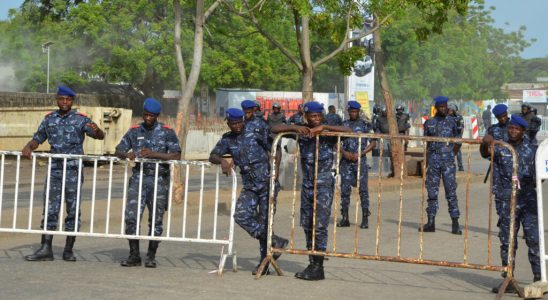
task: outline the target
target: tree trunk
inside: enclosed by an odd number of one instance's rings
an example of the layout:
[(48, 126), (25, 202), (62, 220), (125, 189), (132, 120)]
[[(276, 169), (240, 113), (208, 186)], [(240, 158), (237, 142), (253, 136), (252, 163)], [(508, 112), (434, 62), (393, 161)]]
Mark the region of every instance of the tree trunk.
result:
[[(393, 99), (390, 89), (389, 83), (384, 64), (384, 57), (382, 49), (381, 30), (376, 30), (373, 34), (375, 61), (375, 69), (377, 70), (380, 81), (380, 86), (384, 101), (386, 106), (389, 125), (389, 134), (393, 136), (398, 134), (398, 129), (395, 114)], [(399, 177), (402, 171), (405, 178), (407, 175), (405, 171), (405, 158), (402, 146), (403, 144), (401, 139), (396, 139), (392, 138), (390, 141), (391, 145), (391, 159), (394, 171), (394, 176)]]
[(301, 27), (300, 38), (301, 40), (299, 44), (301, 57), (302, 67), (303, 84), (302, 89), (302, 97), (304, 103), (309, 102), (314, 100), (313, 95), (313, 80), (314, 70), (311, 57), (310, 46), (311, 48), (310, 39), (309, 20), (309, 16), (301, 16)]
[(302, 90), (302, 95), (303, 101), (304, 103), (309, 102), (314, 100), (313, 95), (313, 78), (314, 72), (312, 68), (305, 68), (302, 72), (303, 81)]

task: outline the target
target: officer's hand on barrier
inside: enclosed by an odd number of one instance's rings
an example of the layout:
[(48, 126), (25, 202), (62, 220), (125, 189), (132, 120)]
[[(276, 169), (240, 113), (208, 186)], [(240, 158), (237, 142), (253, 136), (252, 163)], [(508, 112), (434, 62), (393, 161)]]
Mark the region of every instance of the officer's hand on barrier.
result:
[(98, 124), (92, 123), (87, 123), (86, 125), (91, 128), (94, 132), (97, 132), (99, 129), (97, 125)]
[(130, 152), (126, 154), (126, 158), (130, 160), (134, 160), (136, 156), (134, 152)]
[(230, 162), (224, 159), (221, 162), (221, 167), (223, 174), (227, 175), (228, 177), (231, 173), (231, 171), (233, 167), (233, 163), (231, 160)]
[(488, 134), (484, 136), (482, 140), (482, 143), (490, 144), (493, 143), (494, 139), (491, 135)]
[(154, 152), (151, 149), (147, 148), (143, 148), (140, 152), (140, 157), (145, 158), (152, 158)]
[(31, 151), (30, 147), (26, 146), (22, 149), (22, 156), (28, 158), (26, 159), (31, 159), (32, 155), (32, 149)]
[(310, 131), (311, 130), (308, 127), (304, 126), (293, 125), (295, 126), (293, 128), (295, 132), (301, 135), (309, 135)]

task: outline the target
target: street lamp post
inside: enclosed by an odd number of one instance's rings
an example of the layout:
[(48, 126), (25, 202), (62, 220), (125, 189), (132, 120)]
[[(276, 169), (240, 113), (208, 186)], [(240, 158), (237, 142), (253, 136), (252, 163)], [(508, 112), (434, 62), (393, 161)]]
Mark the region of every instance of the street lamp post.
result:
[(54, 43), (49, 41), (43, 44), (42, 45), (42, 49), (43, 53), (47, 53), (47, 88), (46, 92), (49, 93), (49, 86), (50, 68), (50, 46), (54, 44)]

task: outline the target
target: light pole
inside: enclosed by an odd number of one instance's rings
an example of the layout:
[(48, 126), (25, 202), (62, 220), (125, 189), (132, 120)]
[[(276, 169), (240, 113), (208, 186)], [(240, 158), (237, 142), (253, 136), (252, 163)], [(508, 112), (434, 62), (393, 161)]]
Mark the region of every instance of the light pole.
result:
[(49, 93), (49, 86), (50, 68), (50, 46), (54, 44), (54, 43), (49, 41), (43, 44), (42, 45), (42, 49), (43, 53), (47, 53), (47, 88), (46, 92)]

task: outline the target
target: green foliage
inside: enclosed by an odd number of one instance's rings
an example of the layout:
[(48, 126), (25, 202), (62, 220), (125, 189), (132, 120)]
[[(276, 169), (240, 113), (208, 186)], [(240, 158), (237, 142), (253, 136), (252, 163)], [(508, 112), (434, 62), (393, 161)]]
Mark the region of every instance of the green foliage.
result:
[(548, 77), (548, 56), (543, 58), (536, 58), (528, 59), (516, 58), (513, 62), (513, 67), (514, 75), (511, 81), (514, 82), (520, 82), (527, 83), (536, 82), (537, 77)]
[(429, 99), (433, 96), (443, 94), (455, 99), (481, 99), (504, 98), (499, 88), (512, 77), (512, 62), (528, 43), (523, 37), (523, 31), (504, 33), (501, 29), (495, 28), (489, 11), (480, 6), (472, 6), (466, 16), (461, 16), (454, 10), (448, 12), (448, 20), (444, 25), (442, 34), (431, 34), (427, 40), (416, 34), (416, 28), (422, 28), (425, 22), (413, 8), (383, 31), (383, 50), (385, 54), (387, 71), (394, 96), (400, 99)]

